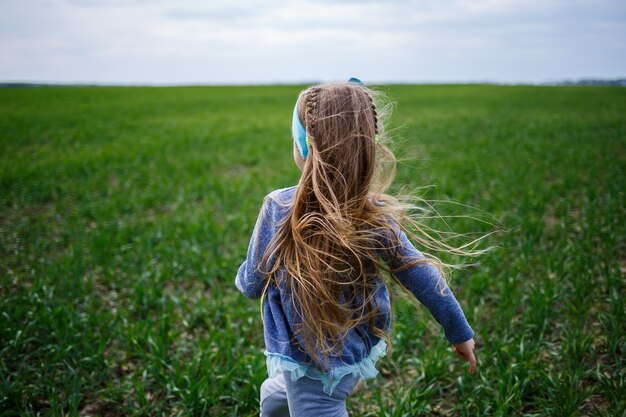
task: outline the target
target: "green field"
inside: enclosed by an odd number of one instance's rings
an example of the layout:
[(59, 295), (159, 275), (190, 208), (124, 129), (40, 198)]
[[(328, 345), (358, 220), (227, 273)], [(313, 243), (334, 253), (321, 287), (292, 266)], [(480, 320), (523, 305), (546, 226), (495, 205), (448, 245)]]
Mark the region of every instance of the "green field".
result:
[[(300, 86), (265, 87), (101, 88), (0, 89), (0, 415), (187, 416), (257, 416), (259, 387), (266, 375), (259, 304), (244, 298), (233, 285), (263, 198), (271, 190), (297, 184), (299, 173), (292, 160), (291, 113)], [(496, 217), (505, 231), (490, 236), (484, 244), (498, 247), (451, 277), (451, 284), (477, 334), (478, 373), (474, 376), (454, 356), (428, 312), (403, 299), (396, 306), (393, 360), (380, 361), (381, 376), (368, 382), (348, 405), (352, 416), (626, 416), (625, 210), (626, 170), (626, 89), (618, 87), (560, 87), (476, 85), (434, 86), (387, 86), (380, 88), (398, 105), (389, 123), (399, 159), (397, 185), (430, 186), (425, 197), (432, 200), (452, 200), (484, 210)], [(456, 232), (488, 232), (490, 227), (464, 217), (450, 223)]]

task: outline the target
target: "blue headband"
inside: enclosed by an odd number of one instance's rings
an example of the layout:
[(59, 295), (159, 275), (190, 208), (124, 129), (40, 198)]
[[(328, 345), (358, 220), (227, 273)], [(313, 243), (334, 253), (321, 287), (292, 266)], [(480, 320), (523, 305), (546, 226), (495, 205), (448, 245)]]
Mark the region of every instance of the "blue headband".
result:
[[(303, 125), (299, 117), (297, 101), (296, 102), (293, 113), (292, 126), (292, 132), (295, 144), (298, 148), (303, 159), (307, 160), (306, 159), (308, 155), (309, 138), (307, 137), (306, 130)], [(353, 77), (348, 80), (348, 83), (352, 83), (362, 85), (364, 84), (358, 79)]]
[(297, 101), (294, 109), (292, 123), (292, 132), (295, 143), (298, 148), (303, 159), (306, 159), (308, 154), (308, 147), (307, 140), (306, 131), (299, 117), (298, 111)]

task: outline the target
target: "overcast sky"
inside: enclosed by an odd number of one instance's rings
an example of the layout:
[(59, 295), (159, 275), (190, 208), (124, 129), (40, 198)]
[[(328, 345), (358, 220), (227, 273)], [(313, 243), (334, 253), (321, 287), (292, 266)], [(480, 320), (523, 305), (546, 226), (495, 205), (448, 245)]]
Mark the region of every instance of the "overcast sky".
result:
[(285, 83), (342, 80), (354, 75), (368, 82), (542, 82), (583, 78), (614, 78), (626, 76), (626, 0), (420, 0), (362, 1), (358, 0), (314, 1), (248, 0), (244, 1), (140, 0), (0, 0), (0, 81), (147, 84)]

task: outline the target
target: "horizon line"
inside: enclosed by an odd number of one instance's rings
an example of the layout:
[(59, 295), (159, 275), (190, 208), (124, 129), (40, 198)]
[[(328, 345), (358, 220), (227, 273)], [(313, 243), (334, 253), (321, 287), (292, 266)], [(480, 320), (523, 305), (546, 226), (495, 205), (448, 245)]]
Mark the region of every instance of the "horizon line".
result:
[[(320, 80), (306, 80), (290, 82), (278, 81), (257, 82), (253, 81), (239, 82), (169, 82), (111, 82), (89, 81), (82, 82), (15, 80), (0, 80), (0, 86), (5, 87), (18, 86), (44, 87), (48, 86), (53, 87), (73, 86), (78, 87), (202, 87), (206, 87), (287, 86), (313, 85), (328, 82)], [(420, 80), (376, 80), (365, 83), (369, 85), (486, 85), (547, 85), (580, 84), (604, 84), (626, 86), (626, 76), (621, 77), (584, 77), (553, 79), (542, 81), (536, 81), (520, 80), (516, 81), (478, 80), (442, 80), (438, 81)]]

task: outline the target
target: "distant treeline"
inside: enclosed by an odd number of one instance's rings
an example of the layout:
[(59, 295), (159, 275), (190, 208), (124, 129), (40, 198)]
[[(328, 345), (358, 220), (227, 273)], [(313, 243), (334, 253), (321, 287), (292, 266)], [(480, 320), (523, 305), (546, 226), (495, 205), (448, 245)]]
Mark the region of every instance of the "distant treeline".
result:
[[(626, 78), (610, 79), (598, 79), (589, 78), (585, 79), (558, 81), (553, 81), (541, 83), (510, 83), (515, 85), (523, 84), (534, 85), (532, 84), (543, 85), (593, 85), (622, 86), (626, 86)], [(65, 84), (43, 83), (33, 83), (19, 82), (17, 83), (0, 83), (0, 88), (34, 88), (57, 87), (100, 87), (117, 86), (113, 84)], [(472, 84), (472, 82), (451, 82), (445, 84)], [(492, 84), (505, 85), (508, 83), (495, 82)], [(481, 81), (479, 84), (491, 84), (490, 82)], [(134, 86), (132, 85), (122, 85), (125, 86)], [(423, 84), (418, 82), (414, 84)]]
[(622, 86), (626, 86), (626, 78), (621, 78), (619, 79), (583, 79), (570, 81), (566, 81), (554, 82), (546, 83), (546, 85), (599, 85)]
[(64, 84), (42, 83), (26, 83), (20, 82), (22, 83), (0, 83), (0, 88), (34, 88), (57, 87), (94, 87), (98, 85), (93, 84)]

